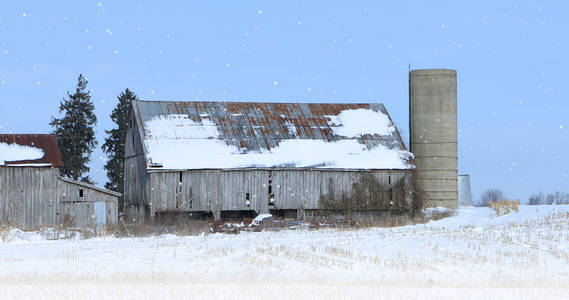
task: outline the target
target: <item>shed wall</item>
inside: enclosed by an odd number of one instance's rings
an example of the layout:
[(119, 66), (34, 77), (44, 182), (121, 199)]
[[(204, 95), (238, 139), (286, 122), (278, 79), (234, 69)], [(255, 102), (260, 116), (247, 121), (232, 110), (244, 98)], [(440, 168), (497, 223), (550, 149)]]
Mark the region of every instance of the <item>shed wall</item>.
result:
[[(105, 203), (105, 225), (115, 225), (118, 220), (118, 197), (111, 195), (73, 183), (60, 181), (60, 198), (59, 224), (62, 225), (66, 214), (72, 217), (72, 222), (70, 226), (82, 228), (89, 228), (102, 227), (96, 224), (97, 215), (95, 209), (95, 203)], [(82, 198), (80, 192), (82, 190)]]

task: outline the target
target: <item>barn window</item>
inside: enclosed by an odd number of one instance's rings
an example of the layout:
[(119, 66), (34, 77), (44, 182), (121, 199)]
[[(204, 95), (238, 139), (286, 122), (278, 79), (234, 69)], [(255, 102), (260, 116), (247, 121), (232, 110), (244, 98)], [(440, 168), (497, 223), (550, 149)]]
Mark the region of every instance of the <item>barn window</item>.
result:
[(132, 128), (132, 120), (133, 119), (129, 120), (129, 128)]
[(245, 202), (247, 207), (250, 207), (250, 193), (246, 193), (245, 198), (247, 199), (245, 199), (246, 201)]
[(79, 189), (79, 197), (82, 198), (84, 194), (83, 191), (83, 189)]
[(391, 176), (388, 176), (388, 184), (391, 185)]

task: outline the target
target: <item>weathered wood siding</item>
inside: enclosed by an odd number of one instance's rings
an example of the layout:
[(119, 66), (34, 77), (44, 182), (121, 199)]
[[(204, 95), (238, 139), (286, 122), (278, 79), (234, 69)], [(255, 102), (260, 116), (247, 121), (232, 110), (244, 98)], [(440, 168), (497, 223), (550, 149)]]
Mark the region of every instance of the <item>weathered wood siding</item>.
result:
[[(388, 187), (398, 182), (403, 182), (405, 192), (411, 189), (411, 181), (406, 179), (412, 175), (408, 170), (335, 171), (336, 170), (281, 170), (253, 169), (249, 170), (207, 170), (156, 172), (150, 173), (151, 195), (152, 208), (151, 215), (160, 211), (213, 211), (217, 209), (225, 211), (253, 210), (259, 213), (268, 213), (269, 188), (270, 184), (275, 201), (275, 208), (282, 209), (320, 209), (320, 202), (323, 197), (337, 201), (351, 200), (355, 195), (354, 187), (360, 186), (358, 193), (359, 200), (366, 197), (376, 197), (370, 191), (374, 185)], [(393, 196), (405, 200), (408, 195), (404, 192)]]
[(125, 143), (124, 184), (124, 192), (123, 194), (125, 205), (134, 204), (139, 207), (139, 214), (143, 215), (149, 207), (149, 199), (150, 185), (146, 183), (149, 179), (148, 173), (146, 171), (147, 166), (144, 156), (142, 142), (140, 135), (137, 130), (138, 126), (135, 114), (131, 112), (129, 116), (128, 127), (124, 143)]
[(297, 209), (301, 208), (310, 209), (315, 209), (317, 208), (321, 193), (321, 187), (322, 175), (321, 171), (313, 171), (309, 170), (305, 171), (301, 170), (281, 170), (272, 172), (272, 183), (275, 199), (275, 206), (281, 209)]
[[(82, 185), (63, 181), (60, 180), (60, 198), (59, 225), (62, 225), (66, 214), (70, 215), (73, 221), (70, 225), (74, 227), (87, 228), (103, 227), (106, 225), (115, 225), (118, 220), (118, 197), (86, 187)], [(105, 216), (104, 214), (105, 223), (103, 226), (96, 224), (97, 213), (95, 210), (95, 203), (104, 203), (105, 209)]]
[(52, 226), (56, 224), (56, 218), (58, 206), (58, 201), (57, 197), (59, 192), (57, 176), (59, 169), (49, 168), (0, 167), (0, 225), (10, 225), (25, 230), (30, 230), (43, 225)]
[[(14, 226), (23, 230), (34, 230), (44, 226), (50, 227), (63, 225), (66, 212), (74, 221), (68, 226), (81, 227), (94, 227), (95, 221), (94, 202), (105, 203), (105, 225), (116, 224), (118, 217), (117, 205), (118, 197), (87, 187), (62, 180), (58, 176), (59, 170), (55, 168), (11, 167), (0, 167), (0, 225), (7, 225)], [(81, 189), (83, 197), (79, 197)]]
[[(221, 183), (222, 199), (221, 210), (254, 210), (259, 213), (268, 213), (268, 191), (269, 171), (259, 170), (252, 170), (247, 172), (239, 171), (227, 171), (221, 172)], [(249, 199), (249, 205), (246, 204)]]

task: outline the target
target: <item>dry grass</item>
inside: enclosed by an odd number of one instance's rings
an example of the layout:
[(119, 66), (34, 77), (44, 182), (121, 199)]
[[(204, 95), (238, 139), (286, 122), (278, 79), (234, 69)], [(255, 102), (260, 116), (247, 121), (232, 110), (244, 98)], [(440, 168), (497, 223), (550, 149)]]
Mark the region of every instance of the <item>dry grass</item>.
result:
[(490, 201), (489, 203), (489, 207), (494, 210), (497, 216), (500, 216), (508, 214), (513, 210), (517, 213), (519, 212), (520, 199), (515, 199), (517, 200), (504, 200)]

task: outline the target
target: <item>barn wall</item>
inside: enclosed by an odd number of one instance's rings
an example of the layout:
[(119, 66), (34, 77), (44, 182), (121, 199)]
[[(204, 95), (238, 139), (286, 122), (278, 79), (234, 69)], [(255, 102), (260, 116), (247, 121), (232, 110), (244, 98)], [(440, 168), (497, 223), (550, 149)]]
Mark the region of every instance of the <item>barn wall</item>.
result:
[[(227, 211), (253, 210), (259, 213), (268, 213), (269, 184), (271, 186), (275, 201), (275, 209), (327, 209), (332, 207), (323, 206), (323, 199), (333, 206), (337, 203), (356, 202), (361, 205), (353, 209), (367, 209), (366, 204), (372, 209), (391, 209), (387, 204), (391, 198), (409, 202), (412, 185), (410, 178), (411, 171), (403, 170), (345, 171), (323, 170), (272, 170), (261, 169), (257, 170), (206, 170), (159, 172), (150, 173), (152, 213), (163, 211), (216, 211), (216, 209)], [(385, 203), (371, 203), (379, 198), (383, 199)], [(249, 198), (249, 206), (246, 205)]]
[(57, 179), (58, 169), (49, 168), (0, 167), (0, 225), (11, 225), (24, 230), (32, 230), (41, 226), (52, 226), (56, 224), (56, 214), (58, 207), (57, 197), (58, 193)]
[(127, 132), (125, 136), (125, 141), (124, 188), (124, 199), (125, 205), (134, 204), (140, 208), (139, 214), (144, 214), (144, 210), (149, 207), (149, 190), (147, 189), (149, 177), (146, 171), (146, 163), (143, 152), (142, 140), (137, 130), (137, 121), (134, 113), (131, 112)]
[[(68, 225), (78, 227), (93, 227), (95, 222), (93, 206), (95, 202), (105, 203), (105, 224), (116, 224), (118, 218), (117, 205), (118, 197), (87, 187), (61, 180), (58, 176), (59, 170), (55, 168), (11, 167), (0, 167), (0, 225), (11, 225), (23, 230), (34, 230), (44, 227), (60, 226), (64, 224), (65, 214), (69, 213), (75, 221)], [(83, 197), (79, 197), (79, 189), (83, 189)]]
[[(252, 170), (250, 171), (227, 171), (221, 172), (221, 183), (222, 199), (221, 210), (254, 210), (259, 213), (268, 213), (268, 184), (270, 171), (260, 170)], [(248, 199), (249, 205), (246, 204)]]

